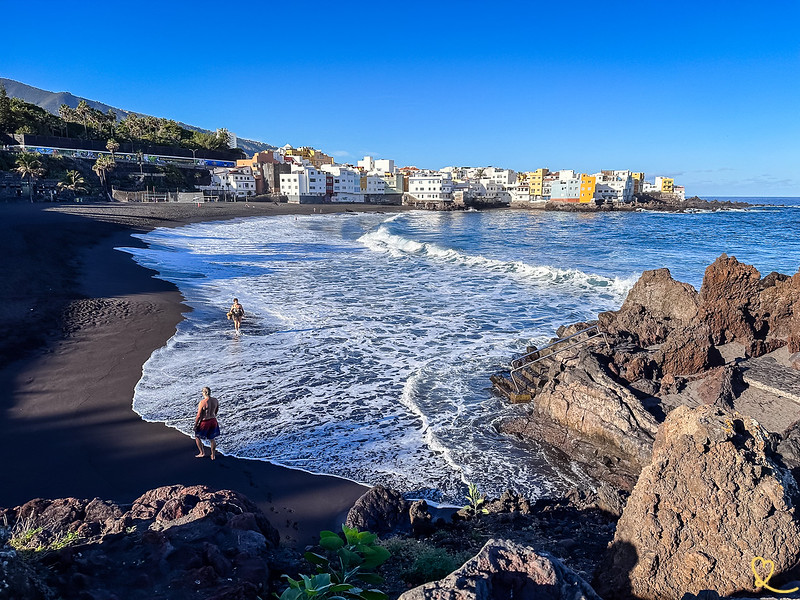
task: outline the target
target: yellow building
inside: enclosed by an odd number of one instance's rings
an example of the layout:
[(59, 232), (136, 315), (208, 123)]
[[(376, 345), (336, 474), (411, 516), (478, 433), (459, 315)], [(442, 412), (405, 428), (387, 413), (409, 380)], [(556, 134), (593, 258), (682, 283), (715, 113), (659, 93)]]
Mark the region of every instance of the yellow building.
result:
[(643, 185), (645, 180), (645, 176), (644, 172), (631, 172), (631, 177), (633, 180), (633, 194), (636, 195), (642, 193)]
[(666, 193), (673, 193), (674, 189), (674, 178), (669, 178), (663, 177), (665, 178), (661, 178), (661, 192)]
[(581, 174), (581, 180), (579, 202), (582, 203), (588, 203), (593, 201), (596, 187), (596, 177), (591, 175)]
[(299, 147), (301, 148), (284, 147), (285, 154), (288, 156), (296, 156), (308, 160), (315, 168), (319, 168), (323, 165), (330, 165), (334, 164), (334, 158), (320, 151), (310, 147)]
[(540, 168), (532, 172), (527, 173), (527, 178), (530, 189), (530, 195), (534, 197), (543, 197), (543, 189), (544, 177), (549, 174), (549, 170), (546, 168)]

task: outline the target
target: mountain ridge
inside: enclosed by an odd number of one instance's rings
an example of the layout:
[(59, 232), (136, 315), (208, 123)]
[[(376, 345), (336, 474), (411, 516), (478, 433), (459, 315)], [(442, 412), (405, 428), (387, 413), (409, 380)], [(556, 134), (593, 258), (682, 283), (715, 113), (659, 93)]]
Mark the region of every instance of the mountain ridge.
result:
[[(66, 91), (52, 92), (11, 79), (0, 77), (0, 85), (4, 86), (8, 95), (36, 105), (55, 115), (59, 115), (59, 108), (62, 104), (66, 104), (72, 108), (76, 108), (81, 100), (86, 101), (89, 106), (105, 113), (110, 109), (116, 113), (118, 120), (130, 114), (134, 114), (138, 116), (146, 116), (141, 113), (111, 106), (102, 102), (78, 96)], [(249, 155), (262, 151), (269, 151), (277, 147), (263, 142), (237, 137), (237, 145)], [(179, 122), (177, 123), (186, 129), (208, 133), (209, 130)]]

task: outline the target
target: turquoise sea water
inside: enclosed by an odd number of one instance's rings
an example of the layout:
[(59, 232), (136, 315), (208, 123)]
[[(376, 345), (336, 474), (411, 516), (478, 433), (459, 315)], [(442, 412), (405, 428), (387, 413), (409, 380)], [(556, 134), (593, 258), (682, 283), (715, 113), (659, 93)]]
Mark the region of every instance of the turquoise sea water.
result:
[[(208, 385), (221, 400), (221, 452), (349, 478), (366, 484), (384, 483), (415, 496), (460, 504), (466, 482), (475, 482), (481, 490), (495, 496), (509, 486), (533, 498), (559, 492), (581, 475), (577, 467), (551, 466), (540, 448), (496, 433), (493, 422), (518, 410), (494, 395), (488, 378), (530, 343), (545, 343), (562, 324), (594, 318), (599, 311), (618, 308), (643, 270), (668, 266), (675, 277), (699, 288), (705, 268), (723, 252), (755, 265), (764, 275), (773, 270), (793, 274), (800, 268), (800, 199), (747, 199), (770, 205), (745, 210), (680, 214), (647, 212), (579, 214), (526, 211), (321, 215), (274, 217), (198, 224), (143, 234), (148, 249), (126, 249), (139, 261), (179, 287), (192, 309), (172, 339), (149, 359), (135, 393), (134, 407), (146, 420), (163, 421), (189, 434), (201, 386)], [(241, 336), (235, 336), (224, 314), (236, 295), (248, 311)]]

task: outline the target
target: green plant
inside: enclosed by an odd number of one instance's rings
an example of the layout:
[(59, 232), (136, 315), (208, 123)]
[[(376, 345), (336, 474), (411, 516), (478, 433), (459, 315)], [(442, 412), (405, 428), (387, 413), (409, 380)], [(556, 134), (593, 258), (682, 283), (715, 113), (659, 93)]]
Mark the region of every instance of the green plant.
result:
[(406, 584), (419, 585), (444, 578), (466, 562), (474, 553), (467, 550), (463, 551), (448, 550), (420, 540), (395, 538), (385, 543), (392, 555), (394, 565), (399, 563), (396, 569), (397, 576)]
[(76, 531), (66, 532), (59, 532), (52, 536), (49, 532), (42, 536), (45, 529), (41, 526), (34, 527), (32, 516), (17, 522), (11, 530), (8, 544), (18, 552), (29, 554), (35, 552), (42, 552), (62, 549), (80, 540), (80, 536)]
[(480, 494), (477, 487), (474, 483), (470, 483), (468, 487), (468, 493), (466, 497), (469, 503), (462, 508), (475, 518), (482, 514), (488, 514), (488, 510), (482, 506), (485, 502), (485, 495)]
[(46, 546), (41, 546), (37, 548), (37, 551), (48, 550), (60, 550), (76, 542), (81, 539), (79, 534), (75, 531), (73, 531), (66, 533), (60, 533)]
[(280, 595), (279, 600), (302, 600), (312, 598), (322, 600), (384, 600), (388, 597), (382, 591), (375, 589), (365, 589), (359, 586), (378, 584), (384, 579), (373, 571), (390, 557), (389, 550), (376, 544), (377, 536), (367, 531), (361, 532), (356, 528), (349, 528), (342, 525), (344, 537), (330, 531), (321, 531), (320, 536), (320, 547), (327, 551), (327, 555), (314, 552), (305, 552), (305, 558), (317, 568), (317, 576), (300, 575), (301, 579), (296, 580), (284, 575), (290, 586)]
[(34, 537), (43, 531), (43, 527), (38, 527), (34, 528), (26, 526), (19, 528), (15, 527), (11, 537), (8, 542), (11, 547), (18, 551), (26, 550), (28, 545)]

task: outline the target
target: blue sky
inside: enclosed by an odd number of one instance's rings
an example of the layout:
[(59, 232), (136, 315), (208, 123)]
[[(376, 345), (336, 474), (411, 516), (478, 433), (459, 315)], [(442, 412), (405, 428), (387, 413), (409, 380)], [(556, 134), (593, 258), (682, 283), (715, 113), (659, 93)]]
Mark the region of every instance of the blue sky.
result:
[(7, 36), (0, 50), (0, 75), (52, 91), (65, 91), (123, 108), (209, 128), (226, 127), (237, 135), (274, 144), (310, 145), (353, 163), (366, 154), (424, 168), (495, 165), (519, 170), (571, 168), (583, 172), (626, 168), (654, 175), (674, 176), (690, 195), (800, 195), (800, 36), (797, 32), (800, 2), (780, 0), (763, 5), (741, 2), (572, 2), (553, 4), (534, 2), (294, 2), (232, 3), (176, 1), (45, 3), (2, 2), (5, 22), (20, 25), (12, 41)]

